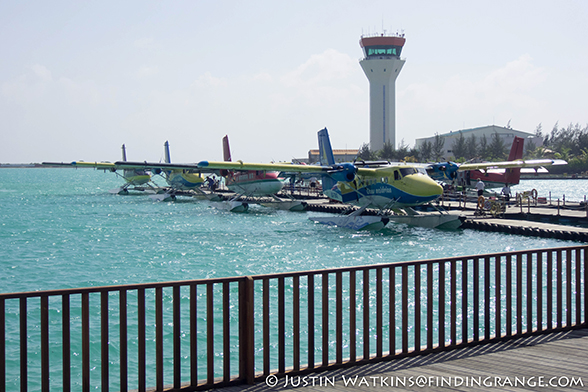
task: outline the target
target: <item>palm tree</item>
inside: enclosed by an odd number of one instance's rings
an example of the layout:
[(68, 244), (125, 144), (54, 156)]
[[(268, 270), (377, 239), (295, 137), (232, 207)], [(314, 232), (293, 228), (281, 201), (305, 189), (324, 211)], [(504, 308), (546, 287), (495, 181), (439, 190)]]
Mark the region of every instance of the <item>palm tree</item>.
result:
[(441, 137), (437, 132), (435, 135), (435, 139), (432, 147), (432, 151), (433, 157), (435, 161), (440, 161), (443, 156), (443, 149), (445, 141), (445, 139)]

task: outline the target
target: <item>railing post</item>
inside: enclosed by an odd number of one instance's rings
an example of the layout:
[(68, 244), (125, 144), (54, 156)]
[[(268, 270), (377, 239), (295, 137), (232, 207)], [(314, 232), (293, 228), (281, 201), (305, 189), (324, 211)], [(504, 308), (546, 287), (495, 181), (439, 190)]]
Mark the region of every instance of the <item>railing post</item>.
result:
[(254, 306), (254, 282), (252, 276), (247, 276), (240, 282), (239, 286), (240, 312), (239, 317), (240, 321), (239, 330), (239, 336), (240, 378), (250, 385), (254, 383)]
[(109, 391), (109, 352), (108, 329), (108, 298), (109, 292), (105, 290), (101, 292), (101, 339), (101, 391)]
[(5, 324), (5, 301), (2, 297), (0, 300), (0, 389), (5, 391), (6, 385), (6, 370), (5, 366), (6, 362), (6, 347)]
[(49, 380), (50, 382), (49, 365), (49, 305), (48, 296), (42, 294), (41, 299), (41, 359), (42, 391), (50, 391), (50, 387)]

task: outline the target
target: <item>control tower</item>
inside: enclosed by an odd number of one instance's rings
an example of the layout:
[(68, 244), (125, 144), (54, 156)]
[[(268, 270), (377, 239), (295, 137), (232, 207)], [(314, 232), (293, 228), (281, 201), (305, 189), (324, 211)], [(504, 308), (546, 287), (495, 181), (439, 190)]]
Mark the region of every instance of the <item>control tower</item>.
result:
[(402, 36), (386, 36), (382, 34), (377, 36), (361, 37), (360, 44), (364, 52), (364, 58), (359, 62), (370, 83), (370, 151), (376, 151), (381, 150), (387, 141), (395, 148), (395, 82), (405, 62), (400, 55), (406, 39)]

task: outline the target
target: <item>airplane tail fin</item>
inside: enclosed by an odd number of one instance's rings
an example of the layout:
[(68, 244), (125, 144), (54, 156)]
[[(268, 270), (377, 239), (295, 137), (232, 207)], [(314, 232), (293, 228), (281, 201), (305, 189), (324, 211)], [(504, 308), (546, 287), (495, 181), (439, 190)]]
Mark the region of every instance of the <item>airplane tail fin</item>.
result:
[[(230, 148), (229, 144), (228, 135), (225, 135), (222, 140), (223, 144), (223, 160), (226, 162), (231, 162), (232, 160)], [(224, 178), (226, 176), (230, 173), (226, 170), (221, 170), (220, 173)]]
[(126, 150), (125, 144), (123, 144), (122, 147), (122, 161), (125, 162), (127, 161)]
[(171, 163), (169, 147), (169, 144), (167, 140), (164, 144), (164, 159), (165, 163)]
[[(335, 161), (327, 129), (325, 128), (318, 132), (319, 154), (319, 163), (324, 166), (333, 165), (335, 164)], [(331, 176), (327, 175), (323, 175), (321, 181), (322, 179), (322, 185), (323, 191), (332, 189), (338, 183)]]
[(508, 159), (510, 161), (512, 161), (518, 159), (522, 159), (523, 156), (524, 140), (523, 138), (517, 137), (515, 135)]
[[(524, 139), (519, 137), (515, 136), (509, 155), (508, 160), (511, 161), (519, 159), (522, 159), (523, 155), (524, 143)], [(510, 169), (507, 169), (505, 173), (505, 179), (508, 184), (518, 184), (520, 180), (520, 168), (514, 168)]]
[(229, 143), (228, 137), (229, 136), (225, 135), (222, 140), (223, 144), (223, 158), (225, 162), (230, 162), (232, 161)]
[(325, 128), (318, 132), (319, 154), (319, 161), (321, 165), (334, 165), (335, 161), (331, 145), (330, 140), (327, 129)]

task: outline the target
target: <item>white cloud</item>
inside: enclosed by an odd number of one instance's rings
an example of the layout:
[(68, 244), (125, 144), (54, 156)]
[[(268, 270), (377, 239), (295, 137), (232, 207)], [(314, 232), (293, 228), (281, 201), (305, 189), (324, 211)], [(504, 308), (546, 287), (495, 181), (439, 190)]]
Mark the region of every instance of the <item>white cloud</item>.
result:
[[(424, 137), (434, 133), (485, 125), (496, 120), (499, 125), (514, 118), (523, 119), (531, 112), (535, 113), (547, 104), (539, 93), (541, 87), (549, 76), (546, 70), (533, 64), (532, 57), (523, 55), (499, 68), (481, 75), (453, 75), (436, 83), (414, 83), (398, 93), (397, 120), (406, 123), (403, 129), (418, 129), (419, 135), (413, 137)], [(512, 126), (516, 128), (516, 120)], [(421, 114), (427, 112), (427, 117)], [(538, 117), (537, 122), (542, 121)]]
[(229, 83), (227, 78), (221, 78), (213, 76), (210, 72), (206, 72), (205, 74), (201, 76), (196, 80), (194, 81), (193, 86), (196, 87), (212, 87), (214, 88), (227, 87)]
[(291, 87), (301, 84), (312, 85), (321, 84), (335, 80), (340, 80), (349, 77), (352, 73), (357, 71), (357, 61), (348, 55), (338, 52), (332, 48), (322, 53), (313, 55), (303, 64), (293, 71), (285, 75), (281, 79), (282, 83), (287, 87)]
[(49, 86), (53, 80), (51, 72), (44, 65), (36, 64), (27, 68), (28, 71), (11, 80), (5, 81), (2, 85), (2, 95), (11, 102), (22, 103), (34, 101), (44, 96)]
[(43, 82), (47, 83), (52, 81), (52, 76), (51, 71), (49, 71), (45, 66), (38, 64), (36, 64), (30, 67), (30, 68), (39, 79)]
[(151, 50), (157, 48), (158, 45), (154, 39), (145, 37), (146, 38), (141, 38), (134, 41), (133, 45), (137, 48), (142, 49), (147, 49)]
[(159, 70), (157, 66), (141, 66), (137, 72), (137, 77), (140, 78), (144, 78), (152, 76), (157, 74)]

